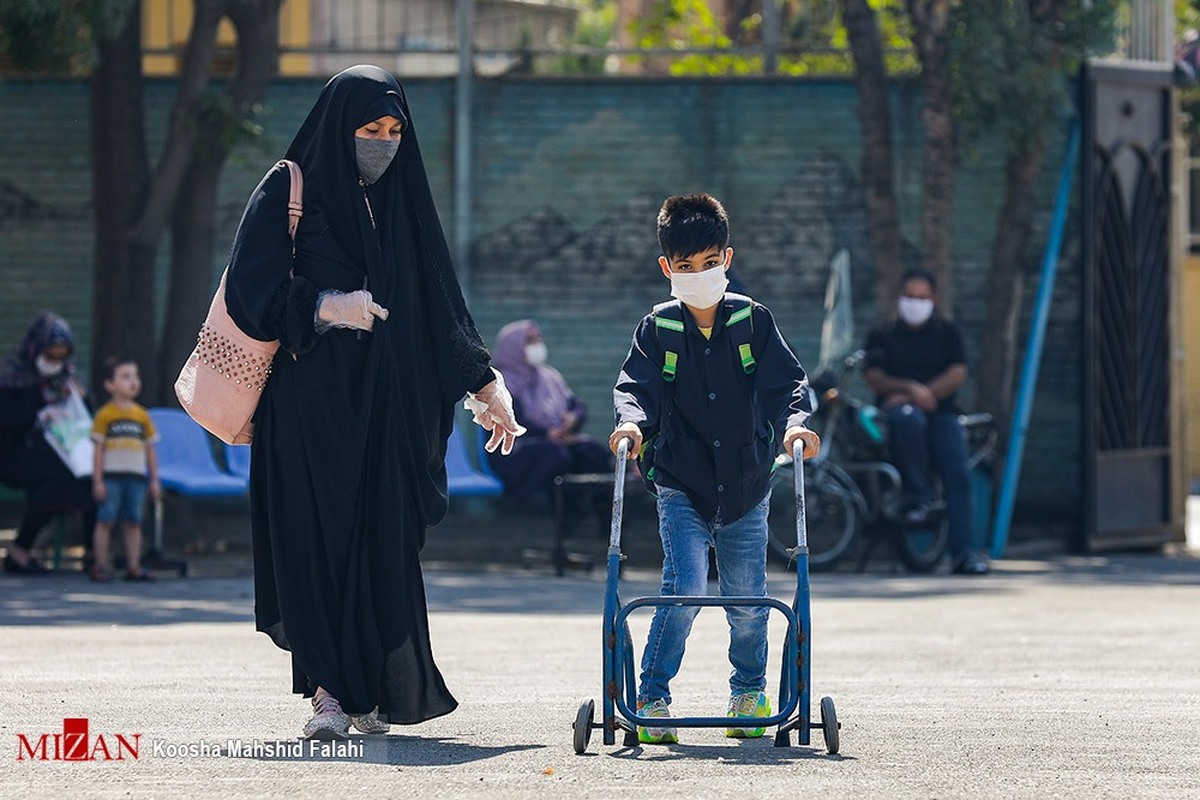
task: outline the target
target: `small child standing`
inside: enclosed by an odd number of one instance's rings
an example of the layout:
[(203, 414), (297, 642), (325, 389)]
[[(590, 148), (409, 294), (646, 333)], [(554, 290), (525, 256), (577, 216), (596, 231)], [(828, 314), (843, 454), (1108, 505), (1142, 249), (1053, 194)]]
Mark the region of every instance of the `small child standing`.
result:
[(93, 495), (98, 505), (94, 542), (94, 560), (90, 573), (91, 580), (102, 582), (110, 582), (109, 551), (111, 532), (115, 524), (123, 522), (126, 568), (125, 581), (154, 581), (140, 566), (142, 541), (141, 520), (147, 492), (154, 501), (161, 495), (155, 446), (158, 436), (147, 410), (136, 402), (141, 386), (138, 365), (130, 359), (109, 358), (104, 365), (104, 387), (112, 398), (95, 415), (91, 438), (96, 442), (93, 475)]
[[(659, 265), (678, 301), (661, 304), (640, 321), (614, 390), (616, 427), (609, 439), (613, 452), (626, 437), (656, 500), (664, 556), (661, 595), (706, 595), (710, 546), (716, 549), (720, 596), (766, 596), (767, 520), (773, 464), (780, 445), (790, 454), (795, 441), (802, 440), (806, 457), (819, 451), (819, 437), (803, 425), (811, 412), (805, 372), (779, 332), (769, 309), (747, 297), (726, 292), (731, 255), (728, 216), (719, 201), (707, 194), (668, 197), (658, 215)], [(732, 669), (727, 717), (766, 717), (772, 714), (766, 687), (768, 607), (727, 607)], [(698, 607), (657, 606), (642, 659), (637, 704), (641, 716), (670, 718), (669, 682), (677, 673)], [(674, 727), (637, 728), (641, 743), (677, 743)], [(761, 737), (764, 728), (727, 728), (727, 737)]]

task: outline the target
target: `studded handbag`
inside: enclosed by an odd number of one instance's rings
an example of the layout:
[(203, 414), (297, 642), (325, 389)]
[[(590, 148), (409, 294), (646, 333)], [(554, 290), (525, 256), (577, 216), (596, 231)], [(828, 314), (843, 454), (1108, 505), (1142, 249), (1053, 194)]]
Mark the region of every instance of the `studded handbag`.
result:
[[(250, 445), (253, 437), (252, 418), (271, 371), (272, 363), (280, 345), (278, 341), (263, 342), (246, 335), (230, 317), (225, 302), (226, 270), (222, 274), (205, 320), (199, 331), (197, 343), (184, 365), (174, 385), (176, 395), (182, 407), (196, 422), (227, 444)], [(302, 212), (303, 175), (296, 162), (281, 160), (289, 169), (291, 184), (288, 206), (289, 232), (293, 242)]]

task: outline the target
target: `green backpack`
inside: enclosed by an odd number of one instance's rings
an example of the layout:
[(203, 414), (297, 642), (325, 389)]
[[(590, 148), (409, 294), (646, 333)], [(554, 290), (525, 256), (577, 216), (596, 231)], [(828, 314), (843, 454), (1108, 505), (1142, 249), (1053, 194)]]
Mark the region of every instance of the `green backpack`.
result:
[[(673, 387), (678, 368), (678, 360), (684, 344), (685, 331), (682, 305), (678, 299), (654, 305), (651, 314), (655, 324), (656, 338), (663, 350), (662, 377), (669, 387)], [(725, 299), (732, 301), (733, 309), (725, 325), (744, 372), (751, 376), (758, 367), (751, 346), (753, 331), (752, 300), (742, 295), (728, 294)], [(638, 461), (648, 489), (654, 495), (653, 436), (644, 441), (639, 451)], [(673, 406), (673, 388), (666, 393), (660, 405), (660, 423), (658, 429), (660, 434), (669, 421)]]

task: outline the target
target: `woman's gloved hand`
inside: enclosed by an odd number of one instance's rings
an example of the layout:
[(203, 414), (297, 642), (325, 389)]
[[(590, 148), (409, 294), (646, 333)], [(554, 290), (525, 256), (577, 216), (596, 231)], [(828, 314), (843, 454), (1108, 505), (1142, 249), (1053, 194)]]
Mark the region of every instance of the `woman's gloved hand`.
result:
[(485, 446), (485, 450), (490, 453), (500, 447), (502, 455), (507, 455), (511, 453), (517, 437), (525, 433), (526, 429), (517, 422), (514, 414), (512, 397), (506, 387), (502, 374), (493, 368), (495, 379), (476, 393), (468, 393), (463, 407), (473, 413), (473, 421), (492, 433)]
[(366, 290), (358, 290), (346, 293), (335, 290), (326, 290), (319, 294), (316, 309), (315, 329), (320, 334), (331, 328), (347, 328), (368, 331), (372, 331), (376, 316), (385, 321), (389, 315), (388, 310), (374, 301), (370, 292)]

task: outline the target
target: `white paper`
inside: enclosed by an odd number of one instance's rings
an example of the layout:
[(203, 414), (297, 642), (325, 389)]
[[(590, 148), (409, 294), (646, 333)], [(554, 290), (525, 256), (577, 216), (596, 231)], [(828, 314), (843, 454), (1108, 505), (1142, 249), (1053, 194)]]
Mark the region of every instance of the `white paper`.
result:
[(78, 392), (73, 387), (67, 398), (60, 402), (48, 405), (39, 411), (38, 420), (48, 444), (77, 478), (88, 476), (93, 473), (94, 444), (90, 437), (93, 422), (91, 415)]

